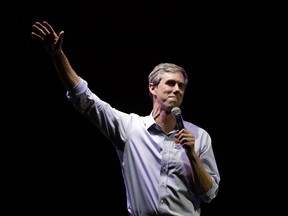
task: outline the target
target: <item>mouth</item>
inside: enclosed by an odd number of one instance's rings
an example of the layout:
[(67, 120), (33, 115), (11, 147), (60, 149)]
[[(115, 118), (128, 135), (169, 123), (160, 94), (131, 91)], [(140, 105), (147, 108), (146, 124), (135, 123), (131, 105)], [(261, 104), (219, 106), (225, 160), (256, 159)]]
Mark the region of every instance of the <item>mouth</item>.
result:
[(181, 98), (178, 96), (169, 96), (168, 98), (176, 100), (179, 100)]

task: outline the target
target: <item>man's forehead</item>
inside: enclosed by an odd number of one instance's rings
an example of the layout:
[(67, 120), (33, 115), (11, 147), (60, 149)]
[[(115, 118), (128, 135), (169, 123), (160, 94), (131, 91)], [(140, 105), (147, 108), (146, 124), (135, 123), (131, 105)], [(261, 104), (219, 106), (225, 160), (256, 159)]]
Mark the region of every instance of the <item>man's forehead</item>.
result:
[(178, 72), (170, 73), (163, 73), (162, 78), (163, 82), (165, 80), (181, 80), (183, 83), (185, 79), (183, 74), (179, 71), (180, 72), (176, 71)]

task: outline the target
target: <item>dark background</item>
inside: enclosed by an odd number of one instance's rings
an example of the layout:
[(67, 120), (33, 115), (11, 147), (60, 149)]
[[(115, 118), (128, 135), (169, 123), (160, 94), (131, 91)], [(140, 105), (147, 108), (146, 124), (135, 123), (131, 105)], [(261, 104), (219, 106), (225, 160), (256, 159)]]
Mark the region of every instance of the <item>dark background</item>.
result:
[(43, 3), (2, 1), (1, 5), (2, 39), (2, 138), (1, 152), (2, 164), (2, 181), (1, 194), (6, 215), (26, 214), (33, 215), (126, 215), (125, 191), (115, 150), (107, 140), (68, 103), (63, 86), (58, 78), (50, 58), (41, 45), (30, 36), (34, 22), (45, 20), (52, 24), (56, 32), (65, 31), (63, 47), (75, 70), (88, 81), (91, 89), (114, 107), (126, 112), (135, 112), (141, 115), (149, 114), (152, 107), (148, 94), (147, 76), (154, 66), (161, 62), (172, 62), (183, 66), (188, 72), (190, 81), (181, 110), (184, 118), (206, 129), (212, 137), (214, 151), (221, 177), (218, 197), (208, 204), (203, 204), (202, 216), (219, 215), (287, 215), (287, 143), (286, 139), (287, 101), (287, 41), (288, 7), (279, 1), (258, 1), (247, 3), (202, 2), (176, 3), (116, 2), (90, 2), (65, 3), (48, 1)]

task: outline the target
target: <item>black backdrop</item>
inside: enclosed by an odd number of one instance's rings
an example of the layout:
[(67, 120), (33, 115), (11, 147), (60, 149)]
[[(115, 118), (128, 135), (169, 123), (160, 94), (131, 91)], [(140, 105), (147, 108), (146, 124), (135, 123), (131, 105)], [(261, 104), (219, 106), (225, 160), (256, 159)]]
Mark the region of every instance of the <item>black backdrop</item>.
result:
[(62, 4), (58, 2), (32, 3), (16, 3), (10, 1), (2, 5), (2, 66), (2, 146), (2, 183), (1, 192), (3, 204), (9, 215), (24, 213), (31, 215), (101, 215), (108, 211), (111, 215), (126, 215), (125, 192), (116, 153), (110, 143), (88, 122), (79, 115), (66, 100), (65, 91), (58, 78), (49, 57), (39, 43), (30, 37), (33, 22), (46, 20), (52, 24), (57, 32), (64, 30), (64, 49), (76, 71), (89, 82), (91, 89), (113, 106), (127, 112), (134, 112), (144, 115), (149, 114), (151, 107), (148, 91), (147, 75), (155, 65), (161, 62), (172, 62), (183, 66), (189, 74), (190, 80), (184, 103), (181, 109), (184, 118), (206, 129), (212, 136), (214, 149), (221, 176), (219, 196), (209, 204), (203, 204), (203, 216), (216, 215), (236, 215), (287, 214), (285, 195), (287, 194), (287, 144), (286, 139), (287, 101), (287, 6), (276, 1), (269, 1), (245, 4), (231, 4), (202, 2), (186, 4), (165, 2), (161, 4), (135, 3), (90, 3), (82, 2)]

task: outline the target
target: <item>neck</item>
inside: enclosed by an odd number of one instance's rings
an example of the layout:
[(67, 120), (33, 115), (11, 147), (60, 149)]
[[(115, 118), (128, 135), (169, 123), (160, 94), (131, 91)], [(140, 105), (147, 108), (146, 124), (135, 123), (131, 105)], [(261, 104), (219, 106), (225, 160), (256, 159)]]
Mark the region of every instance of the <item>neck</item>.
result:
[(162, 129), (164, 131), (167, 133), (171, 131), (175, 128), (176, 124), (176, 122), (175, 117), (170, 113), (165, 112), (167, 111), (161, 110), (163, 111), (154, 109), (153, 108), (152, 115), (155, 121)]

